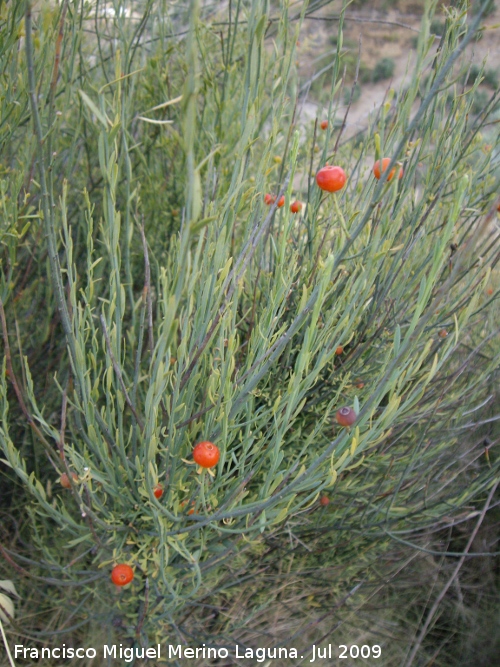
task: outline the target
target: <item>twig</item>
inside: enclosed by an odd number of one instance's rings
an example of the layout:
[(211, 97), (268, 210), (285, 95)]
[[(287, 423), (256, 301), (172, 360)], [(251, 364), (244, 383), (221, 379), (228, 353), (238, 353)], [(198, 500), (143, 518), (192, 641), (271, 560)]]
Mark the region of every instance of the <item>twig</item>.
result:
[(55, 235), (53, 212), (49, 204), (50, 197), (47, 185), (44, 156), (44, 140), (37, 100), (34, 61), (33, 57), (34, 51), (32, 32), (32, 26), (31, 3), (27, 2), (25, 21), (26, 35), (25, 39), (29, 89), (29, 95), (38, 150), (42, 207), (44, 216), (45, 235), (47, 239), (49, 259), (57, 306), (70, 351), (71, 360), (75, 368), (78, 366), (73, 329), (66, 303), (63, 284), (57, 251), (56, 234)]
[(15, 375), (13, 371), (10, 347), (8, 337), (8, 333), (4, 309), (2, 300), (0, 298), (0, 317), (5, 350), (5, 357), (9, 378), (13, 387), (19, 404), (23, 413), (29, 424), (33, 429), (46, 449), (50, 461), (57, 471), (57, 467), (50, 457), (55, 457), (55, 452), (34, 421), (26, 406)]
[(181, 391), (189, 379), (199, 359), (212, 337), (230, 302), (236, 288), (244, 274), (247, 266), (254, 254), (260, 239), (267, 229), (273, 218), (280, 197), (284, 195), (288, 186), (289, 175), (285, 180), (281, 189), (267, 216), (262, 223), (254, 228), (246, 245), (243, 249), (234, 267), (225, 282), (227, 290), (224, 300), (210, 328), (195, 352), (191, 362), (182, 377), (180, 384)]
[[(362, 23), (379, 24), (401, 27), (418, 33), (420, 29), (400, 22), (377, 19), (373, 19), (350, 16), (345, 16), (344, 21), (358, 22)], [(341, 16), (322, 17), (318, 17), (306, 14), (303, 19), (322, 21), (329, 21), (333, 22), (341, 20)], [(210, 25), (214, 26), (225, 25), (230, 25), (230, 22), (225, 21), (223, 22), (215, 22)], [(281, 19), (277, 17), (275, 18), (268, 18), (269, 24), (278, 23)], [(299, 16), (289, 18), (291, 21), (298, 20)], [(241, 24), (245, 24), (249, 22), (245, 20), (240, 22)], [(186, 33), (177, 33), (181, 35)]]
[(127, 392), (121, 371), (113, 354), (104, 316), (101, 313), (100, 319), (107, 346), (108, 353), (111, 359), (113, 367), (120, 383), (125, 399), (137, 422), (142, 432), (144, 429), (144, 425), (135, 408)]
[(9, 659), (9, 661), (12, 667), (16, 667), (11, 654), (10, 651), (5, 634), (3, 626), (1, 619), (0, 620), (0, 629), (5, 647), (6, 652)]
[(65, 388), (63, 392), (62, 403), (61, 416), (61, 420), (60, 439), (58, 444), (60, 456), (62, 461), (65, 461), (64, 446), (65, 430), (66, 426), (67, 404), (67, 389)]
[(144, 217), (140, 229), (143, 247), (145, 266), (145, 280), (144, 289), (146, 296), (148, 324), (148, 337), (150, 354), (152, 354), (154, 349), (153, 321), (152, 314), (151, 283), (151, 274), (149, 257), (144, 227)]
[(358, 81), (359, 71), (361, 59), (362, 38), (360, 33), (359, 39), (359, 43), (358, 58), (354, 80), (352, 85), (349, 99), (345, 114), (340, 128), (338, 134), (332, 155), (336, 155), (339, 145), (341, 137), (345, 129), (347, 122), (348, 115), (353, 101), (354, 91)]
[(145, 579), (145, 584), (144, 603), (142, 609), (136, 628), (136, 636), (139, 641), (141, 632), (148, 609), (149, 605), (149, 580), (147, 576)]
[[(401, 27), (418, 33), (421, 29), (400, 22), (377, 19), (356, 17), (352, 16), (345, 16), (343, 21), (348, 21), (361, 23), (378, 24)], [(341, 20), (341, 16), (323, 17), (316, 17), (311, 15), (307, 15), (303, 18), (310, 20), (323, 21), (330, 21), (337, 22)]]
[(500, 482), (500, 480), (495, 483), (490, 492), (487, 499), (480, 516), (465, 548), (464, 553), (454, 570), (452, 574), (435, 601), (428, 614), (425, 622), (406, 662), (404, 667), (411, 667), (411, 666), (425, 636), (431, 621), (439, 607), (448, 590), (457, 576), (467, 556), (469, 550), (485, 517), (491, 502)]
[(16, 563), (7, 552), (0, 542), (0, 553), (3, 557), (16, 571), (20, 575), (28, 577), (34, 576), (29, 572)]
[(52, 78), (50, 88), (50, 93), (51, 101), (54, 99), (55, 91), (59, 70), (61, 49), (64, 32), (64, 23), (66, 15), (68, 4), (68, 0), (65, 0), (62, 10), (58, 33), (56, 41), (55, 53), (55, 57)]

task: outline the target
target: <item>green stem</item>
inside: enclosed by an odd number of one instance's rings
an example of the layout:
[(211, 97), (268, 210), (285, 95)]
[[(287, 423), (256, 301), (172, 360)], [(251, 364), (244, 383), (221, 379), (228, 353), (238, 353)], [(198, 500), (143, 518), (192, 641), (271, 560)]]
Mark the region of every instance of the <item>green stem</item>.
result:
[(69, 347), (72, 364), (76, 372), (77, 363), (75, 339), (65, 297), (64, 289), (58, 255), (53, 212), (50, 205), (51, 196), (48, 190), (44, 157), (43, 132), (36, 97), (36, 89), (34, 59), (34, 49), (32, 37), (32, 23), (31, 4), (28, 2), (25, 16), (26, 38), (26, 51), (30, 100), (38, 151), (42, 207), (52, 279), (54, 286), (57, 307)]

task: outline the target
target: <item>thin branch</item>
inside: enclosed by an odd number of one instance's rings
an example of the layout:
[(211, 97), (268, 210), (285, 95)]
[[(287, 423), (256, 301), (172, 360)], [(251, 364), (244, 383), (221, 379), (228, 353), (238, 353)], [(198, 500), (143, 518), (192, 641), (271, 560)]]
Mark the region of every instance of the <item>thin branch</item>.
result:
[(246, 245), (243, 249), (237, 262), (225, 282), (225, 286), (228, 287), (225, 298), (210, 328), (195, 353), (188, 367), (182, 377), (180, 384), (181, 391), (187, 382), (204, 350), (210, 341), (220, 322), (230, 302), (235, 290), (243, 276), (248, 264), (253, 256), (257, 247), (258, 242), (269, 226), (277, 209), (278, 202), (287, 190), (289, 179), (288, 175), (281, 189), (267, 216), (262, 223), (254, 228)]
[(346, 127), (348, 115), (350, 111), (354, 95), (354, 92), (358, 81), (361, 58), (362, 39), (360, 34), (359, 39), (359, 44), (358, 57), (355, 75), (351, 90), (349, 99), (345, 114), (337, 137), (333, 152), (333, 156), (335, 156), (337, 152), (339, 145), (341, 137)]
[(144, 425), (135, 408), (130, 398), (125, 385), (121, 371), (113, 354), (104, 316), (101, 313), (100, 319), (104, 334), (108, 353), (111, 359), (113, 367), (117, 376), (127, 404), (132, 412), (142, 432), (144, 429)]
[(27, 2), (25, 18), (26, 35), (25, 39), (29, 89), (29, 93), (35, 133), (37, 141), (42, 205), (44, 217), (45, 234), (47, 239), (49, 259), (57, 306), (59, 312), (69, 348), (72, 362), (76, 369), (77, 363), (76, 349), (73, 330), (65, 298), (64, 289), (58, 255), (54, 222), (53, 212), (49, 204), (50, 196), (47, 185), (44, 156), (44, 144), (43, 133), (37, 100), (34, 59), (34, 49), (32, 33), (32, 26), (31, 3)]
[(60, 439), (58, 444), (61, 460), (65, 461), (64, 447), (65, 431), (66, 426), (67, 406), (67, 388), (65, 388), (63, 392), (61, 414), (61, 420)]
[(51, 457), (55, 457), (56, 453), (34, 421), (26, 406), (13, 369), (11, 355), (9, 340), (4, 308), (2, 300), (0, 298), (0, 317), (5, 350), (5, 356), (8, 374), (19, 404), (22, 411), (29, 424), (33, 429), (42, 443), (47, 452), (50, 461), (57, 471), (56, 465)]
[(147, 614), (149, 605), (149, 578), (146, 576), (145, 580), (144, 601), (138, 622), (136, 628), (136, 638), (140, 641), (140, 637), (145, 618)]
[[(395, 21), (390, 21), (381, 19), (365, 18), (350, 16), (345, 16), (343, 21), (348, 21), (358, 23), (378, 24), (387, 25), (394, 27), (401, 27), (417, 33), (421, 32), (419, 28), (410, 25)], [(305, 14), (307, 15), (303, 18), (310, 20), (323, 21), (337, 22), (341, 20), (341, 16), (321, 17), (317, 17)]]
[[(5, 648), (11, 667), (15, 667), (15, 664), (12, 657), (4, 630), (3, 625), (1, 619), (0, 620), (0, 629)], [(3, 612), (7, 617), (7, 611), (0, 604), (0, 608), (4, 611)]]
[(148, 337), (150, 354), (152, 354), (154, 349), (154, 342), (153, 325), (152, 310), (151, 287), (151, 274), (149, 257), (144, 227), (144, 217), (140, 229), (143, 247), (145, 266), (145, 278), (144, 291), (146, 295), (148, 324)]

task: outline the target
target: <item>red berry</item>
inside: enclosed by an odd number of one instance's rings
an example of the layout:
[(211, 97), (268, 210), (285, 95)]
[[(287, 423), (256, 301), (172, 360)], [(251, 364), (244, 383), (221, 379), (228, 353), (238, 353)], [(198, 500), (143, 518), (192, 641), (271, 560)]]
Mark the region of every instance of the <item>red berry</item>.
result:
[(338, 356), (342, 354), (344, 350), (343, 346), (340, 346), (340, 345), (336, 348), (335, 353)]
[(330, 502), (329, 498), (325, 495), (324, 495), (320, 497), (319, 502), (321, 506), (327, 506)]
[(283, 207), (285, 203), (285, 197), (283, 194), (278, 201), (277, 207)]
[(303, 206), (301, 202), (297, 200), (291, 204), (290, 209), (292, 213), (296, 213), (300, 212)]
[(344, 186), (346, 182), (346, 175), (343, 169), (338, 166), (327, 165), (319, 170), (316, 176), (317, 185), (323, 190), (329, 192), (335, 192), (341, 190)]
[(337, 411), (336, 415), (336, 419), (338, 423), (342, 426), (351, 426), (355, 422), (357, 418), (357, 414), (352, 408), (348, 407), (342, 407)]
[[(375, 178), (379, 180), (381, 177), (380, 160), (377, 160), (374, 165), (373, 171)], [(386, 171), (391, 161), (391, 158), (383, 158), (381, 162), (382, 162), (382, 172)], [(391, 181), (394, 176), (396, 172), (396, 165), (391, 170), (387, 178), (387, 181)], [(400, 167), (398, 178), (401, 179), (403, 175), (403, 171)]]
[(322, 130), (326, 130), (328, 126), (328, 121), (326, 120), (322, 120), (320, 124), (320, 126)]
[(441, 329), (438, 334), (439, 336), (439, 337), (443, 338), (447, 337), (448, 333), (446, 329)]
[(208, 441), (202, 441), (195, 446), (193, 450), (193, 460), (199, 465), (204, 468), (211, 468), (215, 466), (219, 460), (220, 454), (218, 447), (214, 444)]
[(159, 484), (154, 488), (153, 492), (154, 496), (158, 499), (159, 499), (162, 497), (163, 493), (163, 487)]
[(268, 193), (266, 195), (265, 193), (264, 200), (266, 205), (270, 205), (274, 203), (276, 199), (276, 197)]
[[(194, 513), (195, 509), (194, 510), (195, 505), (195, 501), (193, 499), (190, 503), (191, 505), (191, 509), (189, 509), (187, 513), (188, 515), (192, 515)], [(185, 500), (181, 502), (181, 506), (183, 509), (186, 505), (188, 501), (186, 500)]]
[[(67, 473), (62, 473), (62, 474), (59, 480), (60, 483), (63, 488), (69, 489), (71, 488), (71, 484), (68, 477)], [(78, 481), (78, 477), (76, 473), (75, 472), (71, 472), (71, 476), (74, 482)]]
[(111, 578), (114, 584), (118, 586), (123, 586), (129, 583), (133, 580), (134, 575), (134, 571), (129, 565), (125, 564), (117, 564), (113, 569), (111, 574)]

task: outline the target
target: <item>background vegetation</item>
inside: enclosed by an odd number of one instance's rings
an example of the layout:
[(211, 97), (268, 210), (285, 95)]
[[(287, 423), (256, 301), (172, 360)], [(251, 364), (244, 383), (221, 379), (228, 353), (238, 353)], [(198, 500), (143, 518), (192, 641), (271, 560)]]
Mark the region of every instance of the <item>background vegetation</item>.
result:
[[(360, 74), (359, 58), (348, 76), (343, 19), (354, 9), (338, 3), (234, 0), (223, 7), (218, 3), (144, 1), (97, 4), (72, 1), (0, 4), (1, 306), (3, 357), (0, 390), (1, 502), (0, 577), (15, 584), (15, 618), (3, 618), (7, 641), (35, 646), (180, 643), (195, 645), (298, 646), (307, 656), (312, 643), (380, 644), (384, 666), (491, 664), (498, 651), (498, 395), (499, 375), (498, 294), (499, 116), (498, 90), (487, 66), (473, 71), (467, 49), (481, 34), (489, 7), (425, 5), (413, 63), (400, 90), (391, 89), (365, 131), (349, 134), (345, 125)], [(300, 35), (308, 20), (330, 4), (336, 13), (334, 52), (309, 79), (300, 77)], [(208, 438), (220, 446), (221, 459), (213, 475), (197, 471), (190, 454), (194, 443)], [(314, 173), (327, 163), (341, 165), (349, 176), (345, 189), (327, 196), (315, 185)], [(373, 160), (386, 156), (403, 166), (403, 179), (373, 179)], [(109, 577), (114, 563), (135, 567), (133, 584), (116, 593)], [(346, 404), (359, 414), (352, 430), (337, 426), (334, 413)], [(310, 125), (303, 120), (302, 109), (313, 89), (322, 114)], [(265, 206), (266, 192), (285, 196), (285, 207)], [(478, 106), (477, 95), (483, 76), (490, 87), (487, 99)], [(382, 57), (370, 77), (392, 76)], [(67, 490), (57, 481), (64, 471), (78, 476)], [(294, 198), (305, 202), (300, 215), (289, 212)], [(437, 16), (444, 26), (438, 38), (430, 29)], [(159, 481), (166, 489), (160, 500), (152, 492)]]

